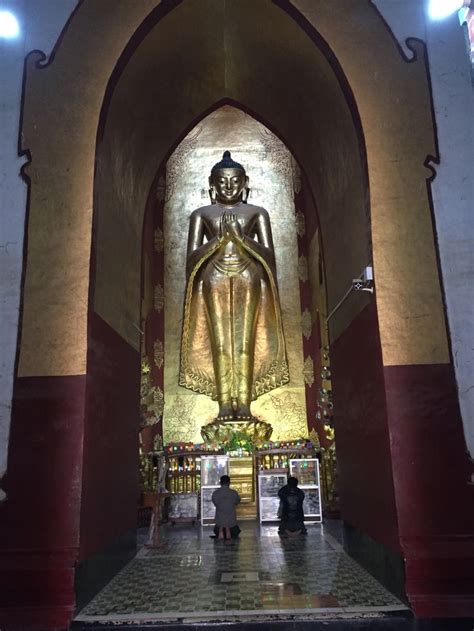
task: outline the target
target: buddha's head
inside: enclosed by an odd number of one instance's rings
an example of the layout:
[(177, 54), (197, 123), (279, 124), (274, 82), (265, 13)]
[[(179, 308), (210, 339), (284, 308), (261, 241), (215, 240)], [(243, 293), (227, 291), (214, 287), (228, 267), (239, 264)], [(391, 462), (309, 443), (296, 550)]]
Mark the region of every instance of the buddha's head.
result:
[(211, 201), (226, 205), (232, 205), (242, 201), (246, 201), (246, 194), (248, 190), (248, 178), (242, 165), (234, 161), (231, 157), (230, 151), (225, 151), (222, 160), (213, 166), (209, 180), (210, 187)]

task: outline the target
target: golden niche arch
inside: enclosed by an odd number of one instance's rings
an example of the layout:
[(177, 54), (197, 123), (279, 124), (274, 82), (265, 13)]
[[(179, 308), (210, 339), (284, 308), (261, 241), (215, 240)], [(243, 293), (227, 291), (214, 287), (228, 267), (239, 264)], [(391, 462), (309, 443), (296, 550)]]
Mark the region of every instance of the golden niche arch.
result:
[[(290, 371), (290, 383), (258, 398), (251, 406), (257, 417), (270, 421), (273, 427), (272, 438), (276, 440), (294, 439), (307, 435), (303, 364), (297, 237), (295, 214), (295, 187), (299, 180), (299, 168), (286, 146), (269, 130), (245, 112), (229, 105), (224, 105), (202, 119), (177, 147), (167, 162), (166, 175), (166, 195), (163, 215), (164, 243), (165, 324), (164, 331), (166, 363), (164, 373), (164, 387), (166, 398), (164, 413), (164, 442), (188, 440), (201, 443), (201, 426), (216, 417), (216, 404), (208, 396), (192, 393), (178, 385), (179, 358), (181, 335), (181, 320), (185, 286), (184, 263), (186, 259), (187, 231), (191, 211), (209, 202), (207, 179), (211, 167), (221, 157), (220, 146), (232, 147), (232, 156), (245, 165), (250, 181), (250, 203), (266, 207), (269, 211), (275, 248), (279, 291)], [(275, 413), (283, 393), (286, 397), (287, 414)], [(182, 418), (186, 409), (186, 420)]]

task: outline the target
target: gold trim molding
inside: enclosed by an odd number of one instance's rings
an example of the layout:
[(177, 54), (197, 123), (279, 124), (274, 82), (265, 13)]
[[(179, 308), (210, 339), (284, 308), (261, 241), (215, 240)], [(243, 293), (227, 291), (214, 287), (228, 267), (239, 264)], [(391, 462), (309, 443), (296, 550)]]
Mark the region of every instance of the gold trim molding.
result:
[(159, 369), (163, 368), (164, 362), (164, 347), (163, 343), (160, 339), (156, 339), (154, 343), (154, 360), (155, 366)]
[(303, 283), (308, 281), (308, 263), (306, 257), (303, 255), (299, 257), (298, 262), (298, 276), (301, 282), (303, 282)]
[(303, 373), (305, 384), (311, 387), (314, 383), (314, 364), (313, 360), (311, 356), (307, 356), (304, 361)]
[(163, 286), (159, 284), (155, 286), (154, 291), (154, 306), (155, 310), (159, 313), (163, 310), (165, 302), (165, 296)]
[(164, 251), (164, 234), (161, 228), (157, 227), (155, 230), (154, 235), (154, 246), (155, 252), (160, 253)]
[(306, 308), (301, 315), (301, 325), (302, 333), (307, 340), (309, 340), (312, 334), (312, 329), (313, 325), (312, 316), (309, 310)]
[(295, 218), (296, 230), (299, 238), (301, 238), (305, 235), (306, 231), (306, 226), (305, 217), (303, 212), (299, 210), (298, 209), (295, 213)]

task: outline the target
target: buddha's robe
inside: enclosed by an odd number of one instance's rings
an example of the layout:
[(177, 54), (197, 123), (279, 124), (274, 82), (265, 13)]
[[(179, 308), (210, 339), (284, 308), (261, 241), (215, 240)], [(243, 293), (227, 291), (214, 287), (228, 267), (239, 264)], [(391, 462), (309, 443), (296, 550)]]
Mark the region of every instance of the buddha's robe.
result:
[[(215, 204), (198, 209), (191, 214), (188, 247), (187, 281), (184, 310), (179, 384), (193, 391), (207, 395), (215, 400), (220, 400), (220, 393), (227, 388), (226, 384), (219, 384), (219, 379), (227, 381), (233, 399), (239, 400), (245, 387), (242, 383), (242, 366), (248, 362), (250, 397), (253, 401), (263, 394), (288, 382), (289, 376), (275, 270), (273, 247), (268, 213), (262, 208), (247, 204), (239, 203), (228, 211), (236, 215), (244, 236), (243, 242), (220, 243), (217, 237), (222, 214), (228, 210), (219, 204)], [(216, 375), (216, 353), (225, 351), (230, 357), (229, 375)], [(250, 359), (238, 356), (243, 346), (251, 353)], [(241, 336), (247, 336), (244, 345)]]

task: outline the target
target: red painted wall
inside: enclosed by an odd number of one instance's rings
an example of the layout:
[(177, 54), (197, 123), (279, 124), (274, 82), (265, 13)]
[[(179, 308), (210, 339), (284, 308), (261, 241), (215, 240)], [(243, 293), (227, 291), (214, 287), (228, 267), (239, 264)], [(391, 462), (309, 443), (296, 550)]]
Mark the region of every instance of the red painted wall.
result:
[(135, 528), (138, 502), (138, 430), (140, 367), (140, 355), (103, 320), (96, 313), (89, 313), (89, 342), (87, 376), (86, 409), (84, 432), (82, 496), (80, 530), (80, 561), (84, 560), (119, 537)]
[(3, 631), (23, 625), (28, 628), (66, 628), (74, 609), (74, 566), (78, 556), (81, 488), (82, 436), (86, 376), (67, 376), (62, 377), (33, 377), (16, 379), (14, 392), (8, 470), (5, 487), (9, 498), (0, 505), (0, 626)]
[(400, 553), (392, 467), (392, 459), (385, 396), (385, 387), (376, 306), (373, 300), (362, 312), (357, 315), (348, 328), (331, 346), (331, 359), (334, 411), (342, 516), (344, 520), (367, 535), (395, 552)]
[(342, 514), (344, 520), (362, 532), (405, 558), (406, 592), (416, 617), (474, 616), (474, 487), (470, 482), (474, 468), (465, 448), (453, 365), (382, 366), (375, 304), (371, 303), (353, 321), (348, 329), (331, 347), (333, 386)]
[(463, 434), (454, 373), (452, 365), (385, 366), (386, 396), (392, 448), (392, 456), (401, 544), (406, 559), (407, 593), (417, 616), (474, 616), (474, 486), (469, 483), (474, 466), (468, 457)]
[(95, 314), (90, 314), (88, 376), (36, 377), (16, 379), (14, 394), (8, 469), (4, 484), (8, 499), (0, 505), (0, 626), (3, 631), (23, 625), (29, 629), (67, 628), (75, 609), (74, 570), (76, 563), (89, 557), (136, 527), (138, 492), (138, 420), (140, 355)]

